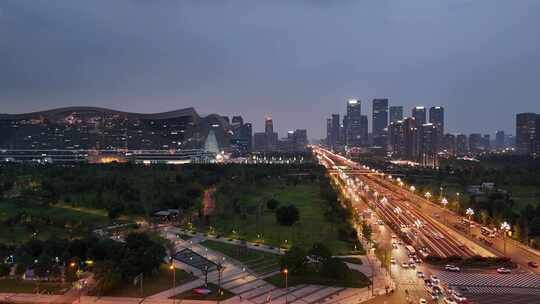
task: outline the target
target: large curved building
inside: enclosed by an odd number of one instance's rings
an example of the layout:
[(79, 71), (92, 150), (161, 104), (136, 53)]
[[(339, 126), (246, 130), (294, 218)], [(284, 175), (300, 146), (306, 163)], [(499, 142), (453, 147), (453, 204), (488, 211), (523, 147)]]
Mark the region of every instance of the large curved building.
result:
[(68, 107), (51, 110), (21, 114), (0, 114), (0, 149), (21, 150), (49, 150), (60, 149), (87, 150), (91, 149), (106, 150), (126, 149), (131, 150), (161, 150), (202, 149), (211, 129), (214, 133), (220, 150), (229, 147), (231, 136), (229, 121), (222, 116), (215, 114), (201, 116), (192, 108), (160, 113), (148, 114), (125, 112), (102, 108), (92, 107)]

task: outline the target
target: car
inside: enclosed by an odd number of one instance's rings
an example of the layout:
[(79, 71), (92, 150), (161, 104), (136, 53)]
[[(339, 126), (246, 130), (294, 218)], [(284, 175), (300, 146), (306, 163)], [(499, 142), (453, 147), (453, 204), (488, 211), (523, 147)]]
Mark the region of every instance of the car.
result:
[(456, 302), (451, 299), (449, 299), (445, 297), (443, 300), (444, 303), (447, 304), (457, 304), (457, 302)]
[(413, 269), (415, 269), (416, 268), (416, 264), (414, 263), (409, 263), (409, 267)]
[(419, 304), (427, 304), (427, 300), (423, 298), (420, 298), (419, 300)]
[(407, 268), (405, 269), (409, 268), (409, 264), (405, 263), (403, 263), (401, 264), (402, 268)]
[(414, 259), (415, 263), (419, 264), (423, 262), (422, 261), (420, 258), (416, 257)]
[(507, 268), (503, 267), (500, 267), (502, 268), (498, 268), (497, 271), (496, 269), (497, 273), (502, 274), (506, 274), (511, 273), (511, 270)]
[(384, 225), (384, 222), (382, 220), (378, 220), (377, 223), (379, 225)]
[(433, 292), (432, 291), (431, 296), (433, 300), (438, 300), (439, 298), (439, 294), (435, 292)]
[(467, 298), (456, 292), (455, 291), (452, 295), (453, 300), (454, 300), (459, 303), (463, 303), (467, 301)]
[(417, 275), (418, 278), (424, 278), (425, 276), (423, 272), (421, 271), (417, 271), (416, 275)]
[(529, 261), (528, 264), (528, 266), (534, 268), (538, 268), (538, 263), (533, 261)]
[(391, 264), (396, 264), (396, 259), (393, 257), (392, 256), (390, 260)]
[(434, 285), (438, 285), (440, 282), (440, 281), (437, 276), (433, 275), (431, 275), (430, 278)]
[(446, 265), (445, 268), (445, 270), (455, 272), (459, 272), (460, 270), (460, 268), (454, 265)]

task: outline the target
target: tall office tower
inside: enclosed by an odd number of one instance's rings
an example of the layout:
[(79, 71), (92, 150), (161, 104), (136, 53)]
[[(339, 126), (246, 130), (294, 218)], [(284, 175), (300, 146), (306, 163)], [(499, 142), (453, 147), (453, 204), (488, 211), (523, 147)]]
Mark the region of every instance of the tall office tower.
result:
[(504, 131), (500, 130), (495, 133), (495, 148), (498, 149), (502, 149), (506, 148), (505, 139), (505, 135)]
[(533, 113), (520, 113), (516, 115), (516, 152), (520, 154), (532, 154), (535, 140), (536, 136), (536, 124), (537, 114)]
[(468, 139), (466, 135), (464, 134), (458, 134), (456, 137), (456, 153), (458, 156), (462, 156), (467, 154), (469, 151), (468, 143)]
[(444, 134), (444, 108), (439, 106), (435, 107), (431, 107), (429, 111), (429, 122), (433, 124), (434, 124), (437, 129), (438, 135), (438, 137), (442, 139), (442, 138)]
[(268, 136), (273, 133), (273, 121), (271, 117), (266, 117), (265, 120), (265, 132), (267, 135)]
[(340, 115), (338, 114), (332, 114), (331, 125), (332, 123), (331, 134), (331, 143), (330, 147), (333, 149), (337, 149), (339, 143), (340, 131)]
[(438, 134), (438, 130), (436, 126), (432, 123), (428, 123), (422, 125), (419, 129), (419, 157), (418, 161), (425, 166), (429, 166), (433, 167), (437, 165)]
[(369, 144), (368, 143), (368, 119), (367, 115), (361, 115), (360, 120), (360, 144), (365, 145)]
[(491, 138), (489, 134), (484, 134), (482, 138), (482, 144), (483, 150), (487, 152), (487, 151), (491, 150)]
[(388, 125), (388, 99), (373, 99), (372, 116), (372, 136), (375, 138), (384, 135), (386, 129)]
[(267, 146), (266, 133), (262, 132), (258, 132), (253, 135), (254, 141), (253, 150), (259, 152), (266, 152), (267, 148)]
[(241, 129), (241, 136), (246, 142), (246, 146), (245, 148), (247, 153), (251, 153), (253, 148), (253, 144), (252, 139), (253, 138), (252, 134), (252, 124), (250, 123), (244, 123)]
[(534, 148), (534, 152), (535, 156), (540, 156), (540, 114), (538, 114), (536, 115), (535, 126), (535, 133)]
[(482, 135), (477, 133), (476, 133), (474, 133), (469, 135), (469, 151), (474, 154), (480, 153), (483, 151), (482, 140), (483, 142)]
[(347, 114), (346, 125), (344, 125), (345, 132), (345, 136), (346, 144), (350, 146), (358, 146), (362, 144), (362, 140), (361, 117), (361, 100), (352, 99), (347, 102)]
[(443, 137), (441, 145), (442, 152), (443, 151), (450, 155), (456, 155), (457, 150), (456, 143), (456, 136), (453, 134), (445, 134)]
[(332, 120), (331, 118), (327, 118), (326, 123), (326, 128), (327, 126), (326, 133), (326, 143), (327, 147), (332, 147)]
[(307, 147), (308, 144), (307, 131), (306, 129), (296, 129), (293, 134), (294, 147), (294, 151), (305, 151)]
[(390, 123), (391, 123), (403, 120), (403, 106), (390, 106), (389, 111), (389, 115)]
[(426, 117), (426, 108), (422, 106), (417, 106), (412, 109), (412, 117), (414, 117), (418, 126), (420, 126), (426, 123), (427, 122)]
[(405, 139), (404, 130), (404, 122), (400, 120), (395, 122), (390, 123), (388, 129), (389, 137), (388, 141), (389, 145), (388, 146), (389, 150), (392, 154), (393, 157), (403, 157), (405, 154), (404, 137)]
[(231, 127), (232, 134), (231, 143), (231, 148), (233, 153), (237, 155), (246, 155), (252, 151), (252, 127), (250, 123), (244, 124), (242, 116), (232, 116)]
[(404, 153), (403, 157), (406, 159), (415, 161), (418, 160), (419, 152), (419, 142), (418, 138), (419, 132), (417, 123), (415, 118), (408, 117), (403, 120), (404, 128)]

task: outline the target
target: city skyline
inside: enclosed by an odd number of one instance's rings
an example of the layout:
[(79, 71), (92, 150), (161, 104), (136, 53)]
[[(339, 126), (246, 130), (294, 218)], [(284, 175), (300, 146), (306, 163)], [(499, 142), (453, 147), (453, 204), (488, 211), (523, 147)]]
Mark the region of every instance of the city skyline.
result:
[[(0, 59), (0, 113), (21, 113), (68, 106), (96, 106), (147, 113), (195, 107), (202, 113), (239, 114), (254, 124), (254, 131), (261, 131), (262, 125), (256, 122), (268, 115), (272, 116), (281, 135), (298, 127), (298, 112), (302, 117), (301, 128), (308, 128), (311, 138), (324, 138), (325, 132), (324, 118), (340, 109), (344, 101), (356, 97), (364, 102), (363, 112), (367, 114), (371, 130), (371, 99), (388, 97), (390, 105), (403, 105), (405, 117), (411, 108), (418, 105), (444, 107), (447, 133), (493, 133), (498, 130), (514, 134), (515, 114), (522, 112), (540, 112), (540, 104), (536, 100), (536, 75), (540, 61), (535, 28), (539, 27), (539, 3), (535, 1), (501, 2), (496, 5), (487, 1), (459, 1), (451, 3), (408, 3), (390, 2), (369, 4), (349, 1), (325, 3), (319, 1), (255, 3), (241, 1), (228, 3), (178, 2), (143, 3), (135, 1), (73, 3), (68, 1), (37, 3), (33, 1), (3, 1), (0, 5), (4, 55)], [(296, 26), (308, 22), (310, 26)]]

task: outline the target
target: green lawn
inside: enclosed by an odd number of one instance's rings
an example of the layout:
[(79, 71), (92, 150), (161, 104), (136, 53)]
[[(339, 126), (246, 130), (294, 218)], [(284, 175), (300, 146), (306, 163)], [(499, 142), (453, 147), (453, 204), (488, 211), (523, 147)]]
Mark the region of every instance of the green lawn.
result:
[[(331, 223), (325, 218), (324, 213), (327, 207), (320, 195), (318, 182), (312, 183), (305, 181), (295, 186), (276, 182), (266, 182), (262, 187), (245, 186), (239, 185), (235, 192), (241, 212), (232, 207), (231, 198), (216, 193), (216, 210), (210, 220), (210, 224), (218, 233), (228, 237), (243, 238), (249, 241), (258, 242), (276, 247), (296, 245), (306, 248), (310, 248), (314, 242), (322, 242), (331, 249), (334, 254), (347, 254), (353, 249), (350, 243), (339, 240), (338, 231), (346, 223)], [(277, 199), (283, 205), (293, 204), (300, 210), (300, 221), (292, 227), (282, 226), (277, 223), (274, 212), (266, 209), (266, 201), (271, 198)], [(258, 217), (258, 210), (262, 210)]]
[[(158, 274), (151, 277), (144, 278), (143, 285), (143, 296), (146, 297), (160, 292), (169, 289), (173, 288), (173, 273), (169, 270), (167, 265), (162, 265)], [(104, 296), (123, 297), (140, 297), (141, 295), (139, 285), (135, 286), (132, 282), (126, 282), (125, 284), (104, 295)], [(176, 286), (186, 283), (195, 279), (192, 275), (180, 269), (176, 269)]]
[(249, 249), (244, 252), (240, 246), (210, 240), (206, 240), (200, 244), (217, 252), (220, 252), (236, 260), (241, 262), (251, 270), (257, 273), (263, 273), (278, 269), (279, 263), (279, 256), (275, 254)]
[(39, 289), (39, 293), (48, 294), (62, 294), (69, 290), (70, 286), (69, 284), (54, 283), (44, 282), (36, 283), (38, 282), (29, 281), (14, 279), (0, 279), (0, 292), (11, 293), (36, 293)]
[(24, 214), (26, 218), (26, 222), (21, 224), (11, 225), (0, 224), (0, 242), (11, 244), (24, 242), (32, 238), (32, 227), (37, 231), (36, 238), (44, 240), (54, 237), (61, 238), (67, 238), (80, 234), (79, 228), (73, 228), (68, 225), (60, 225), (57, 223), (72, 223), (82, 228), (88, 228), (106, 224), (110, 221), (106, 214), (99, 210), (88, 209), (84, 208), (74, 208), (66, 205), (44, 206), (28, 206), (9, 200), (2, 200), (0, 203), (0, 222), (20, 214)]
[[(221, 293), (222, 294), (218, 294), (218, 286), (214, 284), (210, 283), (208, 285), (208, 289), (212, 290), (212, 292), (206, 295), (202, 295), (194, 294), (192, 290), (186, 291), (174, 297), (176, 299), (186, 300), (217, 301), (223, 301), (235, 296), (234, 294), (227, 290), (222, 288)], [(197, 288), (204, 288), (204, 286), (201, 286)]]
[[(365, 275), (358, 271), (350, 270), (347, 278), (340, 280), (330, 279), (324, 277), (319, 273), (312, 270), (302, 275), (288, 275), (288, 287), (304, 284), (313, 284), (317, 285), (341, 287), (354, 288), (362, 288), (367, 286), (370, 284), (370, 280)], [(281, 288), (285, 288), (285, 279), (283, 273), (279, 273), (275, 275), (267, 278), (265, 280), (273, 285)]]

